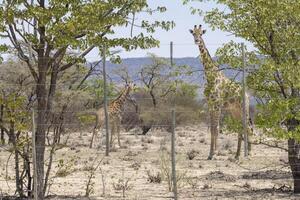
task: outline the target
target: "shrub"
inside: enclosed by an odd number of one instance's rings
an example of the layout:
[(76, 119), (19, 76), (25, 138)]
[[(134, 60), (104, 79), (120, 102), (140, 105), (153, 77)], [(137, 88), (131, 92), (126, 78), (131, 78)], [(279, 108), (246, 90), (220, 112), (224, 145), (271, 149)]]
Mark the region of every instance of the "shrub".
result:
[(199, 153), (200, 152), (193, 150), (191, 150), (186, 153), (187, 154), (187, 158), (190, 160), (193, 160)]
[(148, 175), (147, 181), (150, 183), (161, 183), (162, 180), (162, 176), (160, 172), (155, 173), (157, 174), (152, 174), (149, 169), (147, 172), (147, 177)]

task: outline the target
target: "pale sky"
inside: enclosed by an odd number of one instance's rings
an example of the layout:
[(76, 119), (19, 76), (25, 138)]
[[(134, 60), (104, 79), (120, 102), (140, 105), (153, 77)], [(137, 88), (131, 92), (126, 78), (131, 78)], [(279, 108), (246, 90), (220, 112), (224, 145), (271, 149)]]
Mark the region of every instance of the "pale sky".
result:
[[(197, 46), (193, 44), (193, 38), (189, 31), (196, 24), (202, 24), (203, 28), (207, 30), (207, 31), (204, 37), (207, 47), (213, 57), (214, 56), (216, 49), (222, 46), (222, 44), (233, 40), (239, 42), (243, 41), (229, 34), (218, 30), (212, 31), (207, 24), (203, 23), (203, 18), (198, 15), (192, 15), (190, 11), (190, 5), (182, 5), (182, 0), (148, 0), (150, 7), (155, 8), (158, 6), (167, 6), (167, 12), (160, 14), (156, 13), (151, 16), (145, 13), (137, 16), (137, 21), (144, 19), (147, 19), (151, 21), (158, 20), (174, 21), (176, 25), (174, 29), (167, 31), (157, 30), (153, 36), (161, 42), (160, 47), (151, 49), (143, 50), (139, 49), (129, 52), (122, 51), (119, 55), (123, 58), (136, 57), (142, 57), (147, 56), (147, 53), (154, 53), (159, 56), (164, 57), (169, 57), (170, 51), (169, 43), (173, 40), (174, 46), (174, 57), (197, 57), (199, 53)], [(206, 11), (216, 7), (217, 5), (211, 2), (201, 3), (198, 2), (193, 4), (195, 8), (200, 8)], [(125, 28), (127, 29), (121, 28), (117, 30), (116, 36), (130, 37), (130, 27)], [(86, 56), (88, 61), (92, 61), (99, 60), (98, 50), (94, 50)], [(139, 34), (141, 30), (135, 27), (134, 29), (134, 33)]]
[[(174, 21), (176, 25), (174, 29), (167, 31), (157, 30), (153, 36), (161, 42), (160, 48), (156, 48), (144, 50), (140, 50), (140, 49), (128, 52), (123, 51), (120, 54), (122, 58), (135, 57), (142, 57), (147, 56), (148, 52), (154, 53), (159, 56), (164, 57), (168, 57), (170, 54), (170, 50), (169, 43), (173, 40), (174, 46), (174, 57), (195, 57), (199, 55), (198, 47), (193, 43), (193, 38), (189, 31), (196, 24), (202, 24), (204, 29), (208, 30), (204, 36), (207, 47), (211, 54), (214, 55), (217, 48), (221, 47), (223, 43), (229, 42), (231, 40), (242, 42), (243, 40), (236, 38), (228, 33), (217, 30), (213, 31), (210, 29), (208, 25), (203, 22), (203, 18), (198, 15), (192, 15), (190, 11), (190, 5), (183, 5), (181, 0), (166, 0), (162, 1), (156, 0), (148, 0), (149, 5), (154, 8), (158, 6), (166, 6), (168, 10), (164, 13), (160, 14), (153, 14), (149, 19), (149, 16), (145, 14), (137, 16), (138, 20), (141, 19), (162, 20), (166, 20)], [(211, 2), (201, 3), (198, 2), (193, 4), (196, 8), (200, 8), (206, 11), (216, 7), (217, 5)], [(117, 34), (118, 35), (124, 34), (130, 36), (130, 27), (124, 29), (120, 29)], [(87, 56), (88, 60), (98, 59), (97, 56), (98, 55), (97, 51), (93, 51), (90, 55)], [(138, 28), (134, 28), (134, 33), (139, 33), (141, 30)]]

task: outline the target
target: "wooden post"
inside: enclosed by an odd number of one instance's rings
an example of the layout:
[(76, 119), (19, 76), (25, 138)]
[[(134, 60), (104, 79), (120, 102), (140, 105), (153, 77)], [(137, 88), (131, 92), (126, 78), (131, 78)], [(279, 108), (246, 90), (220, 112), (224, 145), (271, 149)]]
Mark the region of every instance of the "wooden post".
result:
[(172, 129), (171, 144), (172, 166), (172, 180), (173, 186), (174, 200), (177, 200), (177, 187), (176, 170), (176, 160), (175, 143), (175, 125), (176, 127), (175, 120), (176, 120), (175, 115), (175, 111), (176, 110), (172, 109)]
[(243, 42), (242, 45), (242, 50), (243, 68), (243, 85), (242, 83), (243, 89), (243, 101), (242, 105), (243, 109), (243, 124), (244, 142), (244, 156), (247, 157), (248, 157), (248, 135), (247, 133), (248, 129), (247, 124), (247, 120), (246, 97), (246, 69), (245, 46)]
[(104, 90), (104, 104), (105, 120), (106, 138), (106, 150), (105, 155), (108, 156), (109, 156), (110, 147), (109, 134), (109, 119), (108, 110), (107, 93), (107, 85), (106, 68), (106, 47), (104, 44), (102, 53), (103, 67), (103, 72)]
[(170, 63), (172, 67), (173, 65), (173, 42), (170, 42)]
[[(0, 145), (4, 145), (5, 143), (4, 130), (1, 126), (0, 130), (1, 134), (0, 132), (1, 135), (0, 138)], [(0, 121), (1, 125), (3, 123), (4, 113), (4, 106), (2, 103), (0, 106)]]
[[(173, 102), (172, 117), (172, 123), (171, 140), (171, 156), (172, 174), (172, 180), (173, 186), (174, 200), (177, 200), (177, 186), (176, 169), (176, 159), (175, 142), (175, 128), (176, 124), (175, 109), (175, 98)], [(173, 65), (173, 42), (170, 42), (170, 63), (172, 67)]]
[(33, 161), (33, 169), (34, 183), (34, 187), (33, 185), (34, 191), (34, 200), (38, 200), (37, 184), (38, 184), (37, 176), (36, 157), (36, 134), (35, 117), (35, 112), (33, 108), (32, 110), (32, 145)]

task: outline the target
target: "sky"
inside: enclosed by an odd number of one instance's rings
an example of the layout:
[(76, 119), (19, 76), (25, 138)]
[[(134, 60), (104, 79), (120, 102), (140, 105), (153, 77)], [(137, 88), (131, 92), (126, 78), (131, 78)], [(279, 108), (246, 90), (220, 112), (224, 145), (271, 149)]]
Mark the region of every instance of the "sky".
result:
[[(152, 36), (160, 41), (160, 48), (155, 48), (143, 50), (139, 49), (128, 52), (122, 50), (120, 54), (121, 58), (144, 57), (149, 53), (153, 53), (161, 57), (170, 57), (170, 41), (174, 43), (174, 51), (173, 57), (196, 57), (200, 54), (198, 48), (194, 43), (193, 37), (188, 30), (192, 29), (194, 25), (202, 24), (202, 27), (207, 30), (206, 34), (203, 37), (206, 43), (206, 45), (212, 56), (214, 56), (217, 49), (223, 44), (233, 40), (237, 42), (242, 42), (243, 40), (236, 38), (230, 34), (219, 30), (212, 31), (207, 23), (205, 24), (202, 17), (198, 15), (192, 15), (190, 9), (191, 4), (187, 5), (183, 5), (181, 0), (148, 0), (148, 3), (151, 8), (155, 8), (158, 6), (165, 6), (168, 10), (161, 14), (155, 13), (151, 16), (145, 13), (140, 14), (136, 16), (137, 22), (143, 19), (152, 21), (159, 20), (170, 21), (174, 21), (176, 25), (173, 30), (167, 31), (158, 29)], [(193, 3), (194, 7), (207, 11), (213, 8), (221, 6), (210, 1), (203, 3), (197, 2)], [(116, 37), (130, 37), (130, 27), (125, 28), (120, 28), (116, 30)], [(86, 56), (88, 61), (94, 61), (99, 60), (99, 55), (98, 50), (94, 50)], [(135, 27), (132, 32), (137, 35), (142, 31), (140, 28)], [(2, 40), (0, 43), (7, 42)], [(220, 8), (225, 9), (225, 6)], [(116, 50), (121, 50), (117, 48)]]
[[(197, 47), (194, 43), (193, 38), (188, 29), (192, 29), (195, 24), (202, 24), (203, 28), (207, 30), (206, 34), (203, 36), (206, 43), (208, 49), (213, 56), (217, 48), (221, 47), (223, 43), (229, 42), (231, 40), (242, 42), (242, 40), (235, 37), (228, 33), (218, 30), (212, 31), (209, 27), (209, 25), (203, 22), (203, 17), (196, 15), (192, 15), (190, 11), (190, 5), (183, 5), (181, 0), (166, 0), (162, 1), (156, 0), (148, 0), (149, 5), (154, 8), (158, 6), (166, 6), (168, 10), (164, 13), (160, 14), (153, 14), (149, 19), (148, 15), (144, 14), (137, 16), (138, 20), (144, 19), (157, 20), (166, 20), (174, 21), (176, 25), (175, 28), (169, 31), (157, 30), (153, 36), (160, 41), (161, 44), (159, 48), (157, 48), (142, 50), (140, 49), (128, 52), (122, 51), (120, 54), (122, 58), (137, 57), (142, 57), (147, 56), (147, 53), (154, 53), (159, 56), (164, 57), (170, 57), (170, 42), (173, 41), (174, 45), (174, 57), (195, 57), (199, 55), (199, 51)], [(193, 4), (196, 8), (200, 8), (206, 11), (219, 6), (212, 2), (200, 3), (198, 2)], [(130, 36), (130, 27), (125, 29), (121, 29), (117, 31), (117, 36), (126, 35)], [(87, 56), (88, 60), (92, 60), (98, 55), (97, 51), (93, 51)], [(134, 28), (134, 33), (138, 34), (141, 30), (138, 28)]]

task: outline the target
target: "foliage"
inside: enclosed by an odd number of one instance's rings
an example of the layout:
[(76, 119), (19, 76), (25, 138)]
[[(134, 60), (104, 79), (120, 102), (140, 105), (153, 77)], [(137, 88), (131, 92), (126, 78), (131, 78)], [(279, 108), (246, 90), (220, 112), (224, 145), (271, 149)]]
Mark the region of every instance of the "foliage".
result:
[[(66, 46), (72, 49), (79, 49), (84, 50), (92, 45), (99, 46), (105, 44), (109, 47), (114, 47), (121, 46), (128, 51), (139, 47), (143, 49), (153, 47), (158, 45), (158, 41), (153, 38), (150, 34), (154, 32), (157, 28), (168, 30), (174, 26), (174, 23), (169, 21), (153, 21), (139, 20), (141, 28), (147, 33), (151, 33), (147, 36), (144, 32), (132, 37), (108, 37), (108, 35), (115, 35), (118, 31), (117, 27), (131, 26), (131, 13), (147, 12), (151, 15), (157, 12), (166, 12), (166, 7), (160, 7), (151, 9), (148, 5), (146, 0), (132, 1), (133, 0), (101, 1), (73, 1), (65, 0), (61, 1), (55, 0), (50, 0), (46, 3), (43, 1), (31, 4), (25, 1), (4, 1), (0, 14), (1, 18), (0, 27), (1, 36), (9, 38), (14, 36), (5, 34), (10, 27), (14, 30), (15, 35), (27, 44), (38, 45), (40, 41), (37, 33), (31, 30), (26, 30), (27, 26), (38, 28), (44, 27), (47, 34), (45, 39), (50, 46), (47, 48), (57, 49)], [(81, 59), (74, 55), (68, 55), (66, 60)], [(21, 47), (18, 43), (14, 45), (16, 49)], [(4, 45), (0, 50), (5, 50)]]
[(190, 76), (190, 67), (184, 66), (171, 65), (167, 59), (158, 57), (154, 54), (150, 54), (151, 64), (143, 66), (139, 73), (142, 86), (140, 90), (134, 95), (138, 102), (139, 101), (141, 117), (146, 125), (161, 125), (163, 126), (171, 124), (171, 109), (175, 107), (177, 112), (176, 116), (178, 124), (188, 123), (192, 123), (197, 120), (199, 116), (198, 109), (199, 103), (197, 99), (198, 86), (184, 80)]
[(226, 130), (229, 130), (227, 131), (232, 132), (242, 134), (243, 129), (242, 122), (241, 120), (237, 120), (230, 115), (225, 115), (224, 120), (224, 125), (226, 126)]
[(151, 59), (151, 64), (143, 66), (140, 71), (139, 74), (140, 79), (146, 93), (148, 93), (152, 101), (153, 106), (154, 108), (157, 106), (158, 102), (161, 98), (163, 98), (176, 90), (176, 82), (172, 81), (177, 78), (179, 74), (178, 72), (179, 68), (175, 68), (171, 66), (167, 59), (158, 57), (157, 56), (153, 54), (149, 54), (149, 58)]
[[(139, 48), (143, 49), (158, 46), (159, 42), (150, 35), (158, 28), (168, 30), (174, 26), (174, 22), (162, 21), (139, 21), (141, 31), (131, 37), (127, 37), (123, 34), (119, 37), (116, 36), (118, 31), (122, 32), (122, 28), (132, 25), (133, 28), (139, 24), (132, 24), (133, 20), (131, 17), (142, 12), (152, 14), (155, 12), (163, 12), (167, 9), (160, 7), (153, 9), (149, 8), (146, 0), (124, 0), (90, 1), (50, 0), (40, 0), (38, 1), (2, 1), (0, 11), (0, 38), (7, 38), (10, 42), (0, 48), (0, 52), (4, 51), (8, 49), (24, 61), (34, 81), (37, 104), (36, 135), (40, 139), (36, 141), (37, 159), (37, 181), (38, 199), (43, 199), (46, 191), (48, 178), (44, 173), (44, 166), (47, 123), (53, 123), (58, 120), (60, 125), (65, 122), (63, 114), (67, 111), (69, 104), (61, 104), (55, 100), (62, 99), (65, 101), (79, 99), (76, 93), (76, 96), (72, 90), (66, 95), (71, 98), (64, 98), (65, 92), (57, 93), (58, 82), (67, 70), (76, 66), (76, 64), (85, 62), (85, 56), (97, 47), (101, 48), (106, 45), (106, 55), (112, 55), (108, 48), (115, 47), (121, 47), (126, 50), (131, 50)], [(53, 112), (55, 105), (61, 106), (59, 114)], [(78, 69), (77, 74), (84, 74), (83, 70)], [(114, 56), (114, 61), (119, 59)], [(67, 89), (72, 89), (72, 83), (70, 87)], [(48, 170), (52, 169), (50, 164)], [(58, 95), (61, 98), (55, 99)], [(66, 88), (63, 83), (62, 88)]]
[(141, 110), (140, 114), (146, 125), (147, 124), (151, 124), (159, 126), (163, 126), (170, 125), (172, 120), (171, 115), (171, 109), (175, 107), (176, 117), (176, 125), (186, 125), (196, 123), (200, 121), (198, 120), (203, 120), (201, 115), (203, 107), (197, 98), (196, 93), (198, 86), (191, 84), (182, 81), (176, 90), (176, 93), (170, 94), (160, 101), (155, 110), (151, 108), (151, 104), (145, 100), (145, 101), (140, 103)]
[(131, 178), (128, 178), (124, 176), (124, 168), (122, 172), (122, 177), (118, 179), (119, 180), (115, 183), (113, 183), (113, 188), (117, 191), (122, 191), (122, 197), (125, 198), (126, 194), (126, 192), (132, 189), (133, 187), (132, 183), (131, 182)]
[[(260, 100), (259, 111), (256, 120), (256, 126), (260, 128), (267, 134), (280, 139), (287, 139), (289, 162), (294, 180), (294, 193), (300, 193), (299, 169), (300, 163), (299, 155), (300, 137), (300, 119), (299, 115), (300, 111), (300, 86), (299, 82), (300, 76), (300, 64), (299, 60), (300, 50), (300, 39), (299, 35), (300, 31), (300, 5), (297, 1), (291, 0), (282, 1), (242, 0), (231, 1), (223, 0), (216, 0), (215, 2), (228, 9), (214, 8), (204, 14), (205, 21), (211, 25), (212, 29), (217, 28), (230, 33), (249, 42), (254, 46), (255, 50), (247, 53), (246, 62), (249, 67), (249, 74), (247, 80), (249, 88), (254, 90), (254, 94)], [(239, 67), (241, 62), (239, 58), (240, 46), (232, 42), (229, 44), (225, 44), (223, 48), (219, 49), (218, 54), (221, 58), (221, 60), (232, 66)], [(185, 3), (194, 0), (184, 0)], [(195, 0), (199, 2), (203, 2), (203, 0)]]
[(199, 153), (199, 152), (193, 149), (191, 150), (190, 150), (186, 153), (188, 160), (193, 160)]
[(74, 170), (74, 168), (73, 170), (75, 163), (76, 159), (74, 156), (74, 158), (72, 157), (71, 159), (67, 161), (63, 159), (59, 159), (58, 162), (57, 167), (58, 169), (56, 173), (55, 172), (55, 177), (65, 177), (71, 174)]
[(160, 172), (156, 172), (156, 174), (152, 172), (149, 170), (147, 170), (147, 177), (148, 175), (147, 181), (150, 183), (159, 183), (157, 184), (161, 183), (162, 179), (161, 174)]
[[(15, 161), (14, 171), (15, 169), (15, 176), (14, 180), (16, 184), (16, 191), (18, 195), (23, 196), (28, 188), (31, 188), (29, 177), (25, 175), (22, 177), (22, 173), (30, 172), (29, 158), (32, 153), (30, 148), (31, 143), (31, 139), (29, 136), (28, 131), (31, 127), (31, 123), (32, 119), (30, 110), (34, 101), (32, 93), (32, 80), (29, 73), (24, 68), (19, 70), (19, 67), (25, 64), (21, 62), (14, 62), (13, 60), (9, 60), (0, 64), (0, 103), (1, 107), (0, 126), (1, 132), (8, 136), (8, 143), (12, 146), (7, 150), (14, 155)], [(5, 145), (5, 138), (4, 136), (2, 141)]]
[[(248, 87), (255, 92), (255, 96), (262, 100), (262, 105), (259, 106), (260, 111), (255, 124), (267, 133), (276, 137), (284, 139), (294, 138), (299, 140), (300, 131), (299, 126), (291, 125), (291, 121), (295, 120), (299, 120), (300, 103), (299, 99), (300, 93), (300, 87), (299, 83), (300, 73), (300, 64), (299, 60), (300, 50), (299, 48), (300, 40), (299, 34), (300, 30), (300, 5), (291, 1), (259, 1), (241, 0), (235, 1), (218, 0), (214, 1), (228, 9), (215, 8), (203, 14), (205, 21), (211, 25), (212, 29), (220, 29), (223, 31), (229, 32), (250, 42), (254, 46), (255, 50), (246, 52), (246, 60), (249, 74), (247, 80)], [(238, 68), (242, 67), (241, 45), (232, 41), (218, 50), (217, 54), (220, 58), (218, 62)], [(195, 0), (198, 2), (204, 2), (201, 0)], [(189, 0), (183, 2), (186, 4)]]
[[(31, 88), (32, 80), (28, 72), (24, 69), (18, 70), (19, 67), (19, 66), (25, 64), (21, 62), (17, 63), (11, 60), (6, 62), (5, 62), (0, 65), (0, 98), (0, 104), (4, 106), (4, 117), (2, 126), (9, 130), (10, 122), (14, 122), (14, 127), (16, 131), (24, 131), (28, 130), (30, 121), (30, 106), (31, 104), (30, 99), (32, 95), (32, 86)], [(16, 72), (17, 69), (19, 73), (17, 75)]]
[[(99, 107), (102, 103), (103, 105), (104, 88), (104, 84), (103, 79), (100, 79), (96, 77), (94, 77), (90, 79), (85, 82), (84, 87), (83, 91), (84, 91), (90, 94), (94, 101), (94, 103), (93, 107)], [(115, 84), (111, 82), (107, 86), (107, 91), (108, 99), (110, 99), (118, 95), (118, 92), (115, 91)]]
[[(171, 157), (169, 153), (163, 150), (161, 151), (160, 152), (160, 173), (162, 176), (162, 180), (167, 182), (169, 192), (173, 191), (173, 182), (171, 164), (170, 166)], [(186, 179), (187, 171), (176, 171), (176, 175), (177, 187), (181, 188), (180, 187), (182, 186), (184, 180)], [(177, 159), (176, 163), (176, 165), (178, 161)]]
[[(95, 193), (95, 181), (94, 181), (96, 174), (98, 168), (99, 168), (102, 174), (102, 182), (105, 187), (104, 182), (102, 170), (100, 166), (102, 164), (103, 158), (97, 163), (96, 162), (98, 157), (98, 155), (90, 165), (86, 165), (85, 168), (85, 169), (88, 173), (88, 180), (86, 181), (85, 194), (86, 197), (89, 197), (90, 195)], [(103, 188), (103, 194), (105, 194), (105, 188)], [(85, 163), (88, 164), (88, 163), (89, 162)]]

